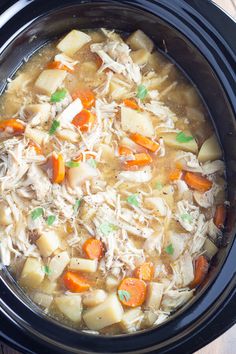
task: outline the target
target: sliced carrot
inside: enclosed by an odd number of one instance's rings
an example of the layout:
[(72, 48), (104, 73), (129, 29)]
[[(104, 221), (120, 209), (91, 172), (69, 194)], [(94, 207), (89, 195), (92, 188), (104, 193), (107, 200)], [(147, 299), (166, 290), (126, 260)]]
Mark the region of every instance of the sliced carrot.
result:
[(79, 156), (75, 158), (74, 161), (76, 162), (83, 161), (83, 160), (85, 156), (85, 160), (92, 159), (94, 159), (96, 156), (96, 154), (92, 152), (84, 154), (82, 154), (82, 153), (78, 155)]
[(134, 154), (134, 159), (132, 160), (128, 160), (124, 162), (124, 166), (126, 167), (139, 166), (143, 166), (148, 165), (152, 163), (152, 159), (150, 155), (146, 153), (137, 153), (139, 154)]
[(90, 129), (94, 124), (96, 120), (96, 119), (95, 115), (90, 112), (89, 110), (85, 109), (83, 109), (80, 113), (75, 116), (72, 121), (72, 124), (79, 128), (82, 132), (86, 132), (90, 130)]
[(141, 305), (144, 303), (146, 296), (146, 285), (144, 281), (140, 279), (129, 277), (131, 278), (124, 278), (120, 284), (118, 290), (118, 295), (120, 300), (122, 304), (127, 306), (130, 307), (136, 307)]
[(136, 143), (144, 147), (152, 152), (156, 152), (159, 148), (159, 144), (144, 136), (140, 134), (136, 133), (130, 135), (130, 139), (131, 139)]
[(182, 175), (182, 171), (181, 170), (176, 168), (177, 169), (175, 169), (172, 171), (171, 172), (169, 175), (169, 179), (170, 181), (174, 181), (180, 179)]
[(68, 71), (66, 72), (72, 73), (75, 71), (71, 69), (70, 68), (63, 64), (59, 61), (52, 61), (54, 62), (50, 62), (47, 66), (48, 69), (54, 69)]
[(133, 154), (131, 153), (133, 153), (131, 149), (124, 146), (119, 146), (118, 151), (119, 155), (124, 156), (128, 156)]
[(184, 179), (187, 184), (190, 188), (194, 189), (200, 192), (205, 192), (212, 188), (212, 182), (199, 174), (190, 172), (186, 172), (184, 176)]
[(183, 164), (179, 161), (178, 160), (175, 164), (176, 168), (180, 170), (183, 170)]
[(144, 262), (143, 264), (136, 268), (134, 272), (134, 276), (145, 281), (151, 281), (153, 279), (154, 275), (154, 267), (152, 262)]
[(195, 262), (195, 270), (194, 279), (192, 283), (191, 284), (191, 288), (193, 288), (201, 284), (205, 277), (208, 271), (209, 265), (209, 264), (205, 256), (201, 255), (202, 256), (199, 256)]
[(224, 204), (223, 204), (216, 206), (216, 209), (214, 217), (214, 224), (218, 227), (216, 228), (222, 229), (224, 226), (225, 221), (226, 217), (226, 208)]
[(94, 93), (90, 90), (78, 90), (72, 94), (73, 101), (74, 100), (78, 98), (80, 99), (82, 104), (84, 108), (89, 109), (93, 106), (95, 101), (95, 97)]
[(20, 134), (24, 133), (25, 129), (25, 126), (20, 122), (16, 119), (12, 119), (14, 118), (10, 119), (4, 120), (0, 122), (0, 131), (4, 131), (7, 130), (7, 132), (11, 133)]
[(134, 99), (124, 99), (123, 102), (125, 105), (126, 106), (130, 108), (135, 110), (139, 110), (140, 108)]
[(42, 155), (43, 154), (42, 151), (41, 147), (33, 141), (31, 140), (30, 142), (29, 140), (28, 147), (30, 147), (34, 149), (36, 154), (38, 155)]
[(103, 61), (100, 56), (96, 55), (95, 61), (97, 66), (98, 66), (99, 69), (102, 65), (103, 63)]
[(60, 154), (57, 155), (55, 152), (53, 152), (52, 157), (52, 179), (53, 183), (60, 183), (64, 180), (65, 174), (65, 165), (63, 156)]
[(100, 259), (103, 257), (104, 251), (102, 242), (100, 240), (93, 238), (89, 238), (91, 239), (87, 239), (83, 245), (83, 250), (88, 258), (91, 259)]
[(64, 274), (63, 278), (64, 284), (66, 288), (72, 292), (83, 292), (89, 290), (90, 286), (89, 282), (88, 281), (85, 277), (80, 276), (79, 273), (74, 272), (70, 271), (68, 271)]

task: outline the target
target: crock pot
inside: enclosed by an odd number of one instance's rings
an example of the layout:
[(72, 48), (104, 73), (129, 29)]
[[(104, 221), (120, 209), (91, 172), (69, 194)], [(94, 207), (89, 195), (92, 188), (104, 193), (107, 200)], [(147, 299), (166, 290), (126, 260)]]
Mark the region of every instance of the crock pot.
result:
[(228, 195), (231, 205), (229, 209), (226, 228), (222, 242), (222, 247), (213, 261), (208, 277), (193, 299), (177, 312), (165, 323), (156, 327), (133, 334), (113, 336), (93, 335), (71, 329), (50, 318), (28, 299), (4, 267), (0, 272), (0, 321), (1, 339), (24, 353), (140, 353), (190, 353), (205, 345), (226, 330), (236, 322), (236, 264), (235, 260), (236, 248), (235, 236), (236, 158), (236, 128), (235, 123), (236, 101), (236, 43), (235, 38), (236, 24), (218, 8), (207, 0), (121, 0), (117, 1), (63, 0), (28, 0), (10, 1), (0, 0), (0, 93), (6, 88), (7, 78), (12, 76), (19, 66), (33, 53), (47, 42), (74, 28), (90, 28), (107, 27), (129, 32), (140, 28), (155, 41), (157, 48), (179, 66), (196, 86), (205, 103), (217, 132), (223, 148), (227, 167)]

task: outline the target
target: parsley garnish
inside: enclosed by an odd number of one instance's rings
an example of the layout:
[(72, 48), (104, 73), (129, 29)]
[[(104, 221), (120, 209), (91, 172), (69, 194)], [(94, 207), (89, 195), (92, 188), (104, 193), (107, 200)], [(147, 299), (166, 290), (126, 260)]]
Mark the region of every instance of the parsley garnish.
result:
[(186, 136), (184, 132), (181, 132), (177, 134), (176, 137), (176, 141), (178, 141), (180, 143), (185, 143), (190, 141), (194, 139), (193, 136)]
[(50, 101), (54, 103), (62, 101), (66, 96), (67, 91), (65, 90), (67, 89), (59, 89), (55, 91), (51, 96), (51, 97)]
[(31, 212), (31, 216), (32, 220), (36, 220), (38, 218), (43, 215), (43, 208), (37, 208)]
[(171, 244), (170, 244), (165, 248), (165, 252), (170, 255), (173, 255), (174, 251), (173, 245)]
[(96, 160), (91, 158), (92, 159), (88, 159), (87, 162), (91, 167), (96, 168), (97, 167), (97, 163)]
[(159, 181), (158, 181), (155, 186), (155, 189), (160, 190), (158, 191), (162, 190), (163, 186), (161, 182)]
[(108, 222), (106, 222), (102, 223), (99, 227), (100, 231), (104, 234), (103, 235), (107, 236), (112, 232), (115, 230), (117, 230), (117, 227), (114, 225)]
[(51, 270), (50, 270), (48, 265), (47, 265), (45, 266), (44, 267), (44, 271), (46, 275), (50, 275), (51, 274)]
[(75, 214), (76, 213), (77, 213), (79, 208), (81, 204), (82, 199), (77, 199), (73, 208)]
[(131, 296), (129, 292), (125, 290), (118, 290), (118, 296), (121, 301), (123, 301), (128, 302)]
[(80, 163), (75, 161), (69, 161), (65, 163), (66, 166), (70, 168), (79, 167), (80, 165)]
[(55, 221), (56, 220), (56, 216), (55, 215), (52, 215), (48, 216), (48, 217), (46, 221), (47, 225), (51, 226)]
[(137, 89), (137, 92), (136, 97), (142, 100), (147, 96), (148, 92), (147, 88), (143, 85), (139, 85)]
[(137, 207), (139, 206), (138, 195), (139, 194), (134, 194), (130, 195), (127, 199), (127, 201), (128, 203)]
[(190, 223), (192, 222), (192, 216), (190, 214), (186, 213), (184, 214), (183, 214), (180, 216), (183, 221), (186, 221)]
[(52, 124), (49, 131), (49, 135), (51, 135), (55, 134), (55, 133), (57, 129), (60, 125), (60, 122), (56, 120), (53, 120)]

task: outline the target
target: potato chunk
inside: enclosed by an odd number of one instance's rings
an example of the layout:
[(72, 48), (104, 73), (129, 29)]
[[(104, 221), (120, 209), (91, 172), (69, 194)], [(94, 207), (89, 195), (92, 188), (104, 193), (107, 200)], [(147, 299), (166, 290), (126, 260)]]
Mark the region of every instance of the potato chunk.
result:
[(51, 281), (55, 281), (63, 272), (65, 268), (68, 264), (70, 260), (68, 253), (65, 251), (59, 253), (52, 258), (49, 263), (49, 269), (50, 271), (48, 277)]
[(95, 177), (97, 177), (97, 172), (96, 168), (94, 168), (87, 163), (85, 162), (81, 162), (79, 166), (79, 167), (70, 168), (68, 171), (68, 172), (67, 176), (70, 187), (74, 189), (75, 188), (80, 186), (87, 180), (89, 180)]
[(76, 132), (72, 130), (68, 129), (57, 129), (56, 134), (56, 135), (59, 139), (73, 143), (77, 143), (80, 139), (80, 135)]
[(122, 306), (117, 297), (116, 294), (112, 294), (107, 297), (107, 298), (103, 303), (86, 311), (83, 316), (83, 319), (89, 329), (94, 330), (99, 330), (106, 327), (119, 322), (121, 321), (124, 311)]
[(124, 131), (128, 131), (132, 133), (139, 133), (144, 135), (148, 137), (152, 137), (154, 134), (154, 130), (152, 122), (150, 117), (148, 113), (144, 113), (144, 112), (140, 113), (130, 108), (125, 107), (121, 107), (121, 124), (122, 128)]
[(142, 48), (133, 52), (131, 52), (131, 57), (134, 63), (141, 66), (147, 64), (150, 54), (146, 49)]
[(88, 307), (91, 307), (96, 306), (104, 302), (107, 297), (107, 293), (103, 290), (102, 289), (98, 289), (91, 291), (83, 296), (83, 304)]
[(30, 139), (34, 142), (40, 145), (42, 145), (48, 141), (49, 139), (49, 134), (47, 132), (40, 130), (36, 128), (31, 128), (28, 126), (26, 126), (25, 132), (25, 136)]
[(59, 246), (60, 245), (60, 241), (58, 235), (55, 231), (47, 231), (43, 233), (36, 242), (36, 244), (39, 249), (40, 253), (43, 257), (47, 257), (51, 255)]
[(31, 296), (32, 300), (40, 306), (44, 308), (49, 308), (53, 300), (53, 296), (51, 295), (38, 292), (37, 292)]
[(207, 238), (205, 242), (203, 247), (205, 251), (204, 255), (205, 255), (210, 259), (212, 259), (218, 251), (219, 250), (215, 244), (208, 238)]
[(45, 273), (42, 266), (42, 262), (38, 259), (29, 257), (26, 261), (23, 268), (19, 281), (22, 287), (31, 288), (37, 288), (43, 280), (44, 278)]
[(140, 327), (143, 317), (143, 313), (140, 307), (136, 307), (138, 308), (131, 309), (125, 312), (120, 323), (121, 328), (127, 332), (134, 332), (140, 329)]
[(81, 296), (79, 295), (63, 295), (55, 298), (55, 302), (58, 308), (63, 314), (63, 315), (69, 319), (74, 322), (80, 322), (81, 320), (82, 306), (81, 300)]
[(210, 138), (205, 141), (201, 147), (198, 156), (198, 160), (201, 162), (212, 161), (223, 158), (222, 157), (222, 152), (219, 144), (217, 140), (217, 138), (215, 134), (213, 134)]
[(108, 275), (106, 279), (106, 289), (110, 292), (115, 290), (118, 286), (120, 282), (120, 280), (111, 275)]
[(0, 202), (0, 225), (2, 225), (6, 226), (11, 224), (12, 222), (12, 213), (10, 207), (6, 206), (8, 205), (3, 202)]
[[(189, 152), (196, 153), (198, 152), (198, 146), (195, 140), (194, 139), (190, 141), (186, 142), (181, 142), (177, 141), (176, 136), (178, 135), (175, 133), (163, 133), (162, 136), (166, 145), (175, 149), (178, 149)], [(187, 137), (188, 136), (192, 134), (186, 133)]]
[(47, 122), (50, 114), (51, 109), (51, 105), (48, 103), (43, 103), (41, 104), (32, 104), (25, 106), (24, 111), (25, 112), (27, 117), (30, 118), (31, 118), (36, 115), (39, 115), (41, 124), (43, 124)]
[(83, 46), (87, 43), (91, 41), (91, 37), (83, 32), (77, 30), (73, 30), (67, 34), (59, 43), (56, 48), (70, 56), (72, 56)]
[(97, 271), (97, 268), (98, 264), (97, 260), (92, 260), (88, 259), (78, 258), (74, 257), (73, 259), (72, 257), (69, 266), (69, 267), (71, 270), (80, 271), (92, 272), (92, 273)]
[(127, 44), (134, 50), (137, 50), (143, 48), (147, 50), (148, 52), (152, 52), (154, 45), (153, 41), (142, 31), (141, 30), (137, 30), (129, 36), (127, 40)]
[(152, 309), (157, 310), (159, 309), (162, 298), (164, 287), (164, 285), (160, 283), (152, 282), (151, 281), (148, 285), (147, 297), (146, 299), (145, 306)]
[(63, 70), (56, 70), (58, 69), (53, 70), (49, 69), (50, 70), (46, 70), (42, 71), (35, 83), (35, 88), (42, 93), (47, 95), (51, 95), (53, 93), (57, 90), (57, 88), (61, 86), (65, 78), (66, 78), (67, 72)]
[(40, 293), (48, 294), (51, 295), (57, 290), (58, 286), (58, 284), (57, 283), (46, 278), (45, 277), (43, 281), (37, 289)]

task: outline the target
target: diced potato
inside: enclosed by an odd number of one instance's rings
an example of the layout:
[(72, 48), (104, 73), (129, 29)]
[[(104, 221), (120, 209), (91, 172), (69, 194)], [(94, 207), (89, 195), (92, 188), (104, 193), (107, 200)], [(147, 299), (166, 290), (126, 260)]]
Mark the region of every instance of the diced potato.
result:
[(57, 292), (58, 285), (57, 283), (46, 278), (44, 278), (43, 282), (39, 285), (38, 290), (41, 293), (52, 295), (56, 290)]
[(0, 225), (2, 225), (6, 226), (12, 224), (12, 213), (10, 207), (7, 206), (4, 202), (0, 202)]
[(137, 50), (143, 48), (147, 50), (148, 52), (152, 52), (154, 45), (153, 41), (142, 31), (141, 30), (137, 30), (129, 36), (127, 40), (127, 44), (132, 48), (130, 49)]
[(74, 322), (80, 322), (81, 320), (82, 307), (82, 303), (81, 296), (79, 295), (63, 295), (55, 298), (55, 302), (58, 308), (63, 314), (63, 315), (69, 319)]
[(113, 100), (117, 100), (121, 99), (126, 98), (129, 92), (129, 88), (125, 87), (127, 86), (122, 86), (121, 84), (117, 82), (112, 80), (110, 83), (109, 88), (109, 93), (110, 95)]
[(116, 294), (112, 294), (107, 297), (107, 298), (103, 303), (86, 311), (83, 316), (83, 319), (88, 328), (92, 330), (99, 330), (106, 327), (119, 322), (121, 321), (124, 311), (122, 306), (117, 297)]
[(72, 257), (69, 264), (69, 268), (72, 270), (79, 271), (92, 272), (92, 273), (97, 271), (97, 268), (98, 264), (97, 260), (86, 259), (82, 258)]
[(43, 232), (36, 242), (37, 247), (39, 248), (40, 254), (44, 257), (48, 257), (58, 248), (60, 244), (60, 240), (57, 233), (55, 231), (51, 230), (52, 231), (47, 231)]
[(32, 300), (40, 306), (44, 308), (49, 308), (53, 300), (53, 296), (48, 294), (37, 292), (31, 296)]
[(23, 267), (20, 277), (19, 281), (22, 287), (31, 288), (37, 288), (43, 280), (44, 278), (45, 273), (42, 266), (42, 263), (39, 259), (28, 257)]
[(160, 54), (157, 52), (155, 51), (151, 54), (150, 55), (148, 59), (148, 66), (153, 70), (157, 72), (159, 72), (161, 67), (161, 61)]
[(91, 37), (83, 32), (77, 30), (73, 30), (67, 34), (59, 43), (56, 48), (70, 56), (72, 56), (82, 47), (87, 43), (91, 41)]
[[(166, 145), (175, 149), (178, 149), (189, 152), (196, 153), (198, 152), (198, 146), (194, 138), (193, 140), (192, 140), (188, 142), (178, 142), (176, 139), (177, 134), (175, 133), (163, 133), (162, 136)], [(184, 133), (188, 136), (192, 134), (186, 133)]]
[(186, 254), (182, 256), (180, 261), (181, 263), (182, 286), (185, 287), (187, 286), (193, 281), (194, 277), (194, 272), (192, 258), (189, 254)]
[(107, 297), (107, 293), (104, 290), (100, 289), (96, 289), (84, 295), (83, 300), (83, 304), (88, 307), (91, 307), (96, 306), (104, 302)]
[(41, 124), (43, 124), (47, 122), (50, 114), (51, 109), (51, 105), (48, 103), (44, 103), (40, 104), (32, 104), (25, 106), (24, 111), (25, 112), (27, 117), (30, 118), (31, 118), (36, 115), (40, 115), (40, 120)]
[(36, 143), (40, 145), (47, 143), (47, 142), (49, 139), (49, 134), (47, 132), (40, 130), (36, 128), (31, 128), (28, 126), (26, 126), (25, 132), (25, 136), (30, 139)]
[(135, 331), (140, 329), (140, 327), (143, 317), (143, 313), (140, 307), (136, 307), (138, 308), (135, 308), (128, 310), (124, 313), (120, 323), (121, 328), (127, 332), (135, 332)]
[(31, 82), (32, 78), (33, 77), (29, 74), (31, 73), (22, 73), (18, 75), (12, 80), (12, 81), (8, 83), (7, 90), (7, 92), (11, 94), (12, 93), (17, 93), (20, 91), (24, 90), (29, 83)]
[(120, 282), (121, 281), (117, 278), (111, 275), (109, 275), (108, 277), (107, 275), (106, 282), (106, 289), (110, 292), (116, 290), (116, 289), (118, 286)]
[(56, 136), (62, 140), (67, 141), (73, 143), (75, 143), (79, 141), (80, 139), (80, 135), (76, 132), (72, 130), (68, 129), (57, 129), (56, 134)]
[(126, 107), (122, 107), (121, 110), (121, 124), (122, 128), (124, 131), (128, 131), (132, 133), (139, 133), (144, 135), (148, 137), (152, 137), (155, 134), (152, 122), (150, 117), (148, 113), (141, 113), (130, 108)]
[(146, 49), (143, 48), (136, 51), (132, 52), (131, 53), (131, 57), (134, 63), (139, 65), (141, 66), (147, 64), (150, 54)]
[(58, 87), (60, 87), (66, 77), (67, 73), (65, 70), (61, 70), (53, 69), (55, 70), (48, 69), (50, 70), (46, 70), (42, 71), (35, 83), (35, 88), (42, 93), (48, 95), (50, 95), (56, 91)]
[(215, 134), (213, 134), (210, 138), (205, 141), (201, 147), (198, 156), (198, 160), (201, 162), (212, 161), (223, 158), (222, 157), (222, 151), (218, 142)]
[(155, 282), (151, 282), (148, 284), (147, 295), (145, 305), (147, 308), (151, 308), (155, 310), (157, 310), (159, 309), (162, 298), (164, 287), (164, 285), (160, 283)]
[(143, 320), (144, 325), (148, 327), (152, 326), (155, 322), (157, 320), (158, 316), (157, 314), (152, 311), (154, 310), (148, 310), (150, 311), (145, 311), (144, 322)]
[(208, 238), (207, 238), (205, 242), (203, 247), (205, 251), (204, 255), (205, 255), (210, 259), (212, 259), (219, 250), (217, 246)]
[(80, 167), (74, 167), (69, 169), (68, 172), (67, 176), (70, 187), (74, 189), (75, 188), (80, 186), (87, 180), (89, 180), (95, 177), (97, 177), (98, 174), (96, 168), (94, 168), (87, 163), (85, 162), (81, 162), (79, 166)]
[(80, 113), (83, 108), (81, 101), (79, 98), (77, 98), (69, 104), (63, 111), (63, 112), (59, 114), (57, 118), (61, 125), (70, 123), (77, 114)]
[(59, 253), (52, 258), (49, 263), (49, 269), (50, 271), (48, 277), (51, 281), (55, 281), (63, 272), (65, 268), (68, 264), (70, 260), (68, 253), (65, 251)]

